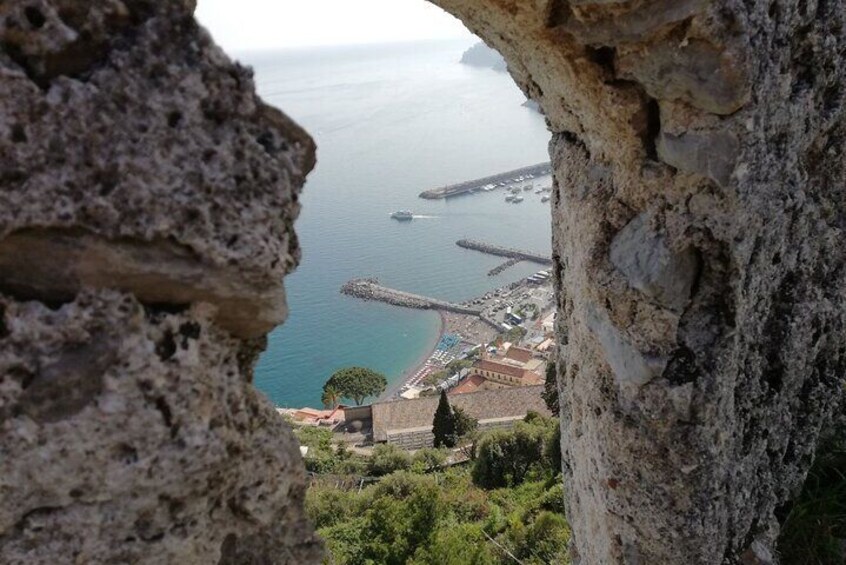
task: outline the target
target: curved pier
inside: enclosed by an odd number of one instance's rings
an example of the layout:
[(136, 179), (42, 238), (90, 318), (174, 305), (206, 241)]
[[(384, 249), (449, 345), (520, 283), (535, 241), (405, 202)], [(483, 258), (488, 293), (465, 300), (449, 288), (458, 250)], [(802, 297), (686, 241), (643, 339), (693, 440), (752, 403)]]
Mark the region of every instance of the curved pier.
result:
[(453, 303), (385, 287), (379, 284), (378, 279), (368, 278), (350, 280), (341, 287), (340, 293), (367, 300), (374, 300), (409, 308), (440, 310), (478, 316), (482, 313), (480, 309)]
[(470, 249), (493, 255), (520, 260), (524, 260), (546, 265), (551, 265), (552, 261), (550, 257), (527, 251), (520, 250), (493, 245), (473, 240), (463, 239), (456, 242), (458, 246), (466, 249)]
[(442, 199), (480, 189), (484, 186), (490, 184), (496, 184), (502, 182), (526, 182), (533, 179), (525, 179), (522, 181), (513, 181), (513, 179), (530, 174), (535, 177), (547, 175), (551, 174), (551, 164), (547, 162), (529, 166), (491, 176), (446, 186), (424, 191), (419, 194), (419, 198), (430, 199)]

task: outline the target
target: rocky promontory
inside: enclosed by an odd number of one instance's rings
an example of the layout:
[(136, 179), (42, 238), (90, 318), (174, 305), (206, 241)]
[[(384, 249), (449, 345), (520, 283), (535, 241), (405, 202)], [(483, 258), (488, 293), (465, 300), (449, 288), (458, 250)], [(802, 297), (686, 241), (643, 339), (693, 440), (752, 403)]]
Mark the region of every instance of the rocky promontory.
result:
[(480, 41), (465, 51), (460, 59), (460, 63), (476, 67), (485, 68), (489, 68), (499, 72), (506, 72), (507, 66), (505, 61), (499, 52), (489, 47), (484, 43)]

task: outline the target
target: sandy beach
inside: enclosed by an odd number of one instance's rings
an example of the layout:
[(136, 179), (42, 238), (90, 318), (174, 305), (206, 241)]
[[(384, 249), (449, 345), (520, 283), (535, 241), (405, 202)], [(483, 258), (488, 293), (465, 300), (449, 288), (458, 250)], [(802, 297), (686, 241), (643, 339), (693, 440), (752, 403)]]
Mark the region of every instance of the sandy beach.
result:
[(462, 342), (471, 345), (477, 345), (483, 343), (489, 343), (495, 336), (497, 332), (490, 326), (475, 316), (440, 311), (440, 328), (437, 336), (433, 341), (425, 354), (410, 368), (404, 371), (400, 379), (388, 386), (383, 394), (379, 397), (380, 401), (388, 400), (395, 396), (407, 384), (425, 367), (435, 351), (438, 343), (445, 334), (456, 334), (461, 336)]

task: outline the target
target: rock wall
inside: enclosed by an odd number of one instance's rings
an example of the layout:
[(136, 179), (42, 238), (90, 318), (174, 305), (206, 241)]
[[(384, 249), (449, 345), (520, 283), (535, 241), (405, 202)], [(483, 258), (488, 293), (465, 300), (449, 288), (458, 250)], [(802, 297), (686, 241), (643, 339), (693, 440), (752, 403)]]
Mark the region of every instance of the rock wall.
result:
[[(568, 511), (574, 532), (573, 561), (593, 564), (770, 563), (778, 517), (804, 477), (819, 435), (842, 400), (844, 363), (844, 219), (844, 0), (436, 0), (503, 54), (516, 81), (542, 107), (552, 132), (554, 256), (559, 294), (560, 386)], [(282, 278), (297, 263), (297, 193), (315, 158), (308, 134), (256, 97), (249, 72), (228, 60), (194, 22), (192, 0), (75, 2), (70, 0), (6, 0), (0, 6), (0, 562), (12, 563), (86, 562), (311, 563), (321, 550), (302, 514), (303, 470), (289, 432), (249, 383), (265, 333), (285, 318)]]
[(568, 0), (432, 0), (454, 14), (504, 56), (518, 85), (544, 109), (552, 135), (550, 149), (556, 176), (552, 216), (558, 296), (559, 370), (568, 515), (574, 530), (573, 558), (586, 564), (771, 563), (773, 542), (790, 498), (803, 481), (820, 434), (842, 402), (846, 364), (844, 293), (844, 181), (844, 2), (840, 0)]
[(285, 318), (283, 276), (297, 264), (299, 252), (292, 224), (298, 212), (297, 194), (314, 162), (314, 144), (304, 131), (256, 97), (250, 71), (231, 62), (194, 21), (192, 0), (75, 2), (68, 0), (6, 0), (0, 4), (0, 563), (309, 563), (319, 561), (321, 548), (303, 514), (304, 472), (295, 440), (272, 406), (251, 387), (252, 369), (266, 333)]

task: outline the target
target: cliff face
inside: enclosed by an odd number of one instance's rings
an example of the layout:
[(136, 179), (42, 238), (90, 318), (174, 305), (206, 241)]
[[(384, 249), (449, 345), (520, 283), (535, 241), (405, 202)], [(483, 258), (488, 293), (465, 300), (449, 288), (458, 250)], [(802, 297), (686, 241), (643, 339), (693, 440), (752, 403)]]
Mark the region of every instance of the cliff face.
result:
[(574, 531), (573, 557), (587, 564), (769, 563), (778, 526), (775, 516), (803, 481), (819, 435), (842, 404), (846, 358), (844, 202), (844, 58), (844, 3), (840, 1), (647, 1), (553, 0), (537, 3), (502, 0), (434, 0), (504, 55), (514, 79), (542, 108), (551, 128), (555, 187), (552, 214), (558, 295), (559, 378), (568, 515)]
[[(771, 563), (776, 517), (803, 479), (821, 431), (842, 405), (846, 367), (846, 277), (843, 60), (844, 1), (608, 0), (435, 0), (504, 55), (515, 81), (542, 107), (552, 133), (550, 150), (555, 170), (553, 225), (565, 479), (574, 561), (588, 564)], [(297, 194), (314, 161), (314, 144), (300, 128), (256, 98), (249, 72), (229, 61), (194, 23), (192, 0), (77, 2), (67, 0), (7, 0), (0, 5), (0, 523), (0, 562), (312, 563), (320, 549), (302, 515), (303, 469), (286, 427), (251, 387), (252, 368), (264, 334), (285, 317), (282, 278), (297, 263)]]
[(314, 161), (314, 143), (298, 126), (256, 97), (250, 71), (232, 63), (194, 22), (192, 1), (78, 3), (64, 0), (6, 1), (0, 4), (0, 563), (110, 562), (153, 563), (315, 562), (321, 549), (303, 515), (304, 473), (295, 440), (270, 404), (250, 385), (253, 366), (265, 333), (285, 318), (283, 276), (296, 265), (299, 253), (292, 225), (298, 212), (297, 194)]

